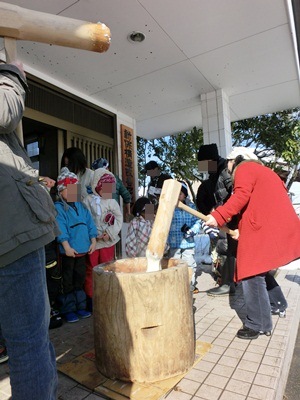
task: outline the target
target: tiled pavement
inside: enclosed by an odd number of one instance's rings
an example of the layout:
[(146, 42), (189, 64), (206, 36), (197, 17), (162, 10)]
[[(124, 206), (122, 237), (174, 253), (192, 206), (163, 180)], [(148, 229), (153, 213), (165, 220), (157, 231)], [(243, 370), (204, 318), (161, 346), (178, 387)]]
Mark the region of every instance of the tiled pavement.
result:
[[(209, 274), (203, 273), (199, 280), (200, 293), (194, 296), (196, 335), (197, 340), (212, 343), (212, 348), (196, 366), (188, 372), (184, 378), (178, 384), (165, 398), (171, 400), (282, 400), (294, 347), (300, 315), (300, 268), (291, 270), (281, 270), (276, 278), (288, 300), (289, 306), (286, 318), (273, 317), (274, 329), (271, 337), (261, 336), (257, 339), (252, 341), (241, 340), (235, 337), (236, 332), (242, 325), (241, 319), (245, 316), (241, 286), (237, 287), (236, 296), (217, 298), (207, 296), (206, 290), (213, 286), (214, 282)], [(93, 348), (93, 318), (73, 324), (65, 324), (60, 328), (50, 331), (51, 338), (55, 347), (58, 363), (64, 363)], [(59, 400), (97, 400), (106, 398), (90, 391), (59, 372)], [(10, 399), (9, 368), (7, 364), (1, 364), (0, 369), (0, 400)]]

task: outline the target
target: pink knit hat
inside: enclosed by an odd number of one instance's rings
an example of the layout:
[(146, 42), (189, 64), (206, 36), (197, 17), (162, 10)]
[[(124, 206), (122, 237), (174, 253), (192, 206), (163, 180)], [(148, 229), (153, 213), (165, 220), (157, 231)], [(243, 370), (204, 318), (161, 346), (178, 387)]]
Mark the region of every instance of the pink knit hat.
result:
[(99, 195), (99, 192), (102, 188), (104, 183), (116, 183), (116, 181), (115, 177), (111, 174), (105, 173), (100, 178), (95, 188), (95, 190)]

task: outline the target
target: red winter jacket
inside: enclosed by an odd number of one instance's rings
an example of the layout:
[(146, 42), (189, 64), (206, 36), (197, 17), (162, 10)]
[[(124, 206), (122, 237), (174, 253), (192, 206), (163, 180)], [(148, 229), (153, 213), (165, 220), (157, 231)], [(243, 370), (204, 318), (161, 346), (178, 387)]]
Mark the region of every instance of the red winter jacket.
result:
[(239, 230), (240, 234), (238, 245), (237, 256), (236, 281), (275, 269), (290, 262), (295, 259), (300, 257), (300, 221), (292, 205), (283, 182), (271, 169), (253, 161), (247, 161), (238, 165), (235, 171), (234, 188), (234, 193), (224, 205), (217, 208), (212, 214), (220, 226), (229, 221), (233, 215), (240, 214)]

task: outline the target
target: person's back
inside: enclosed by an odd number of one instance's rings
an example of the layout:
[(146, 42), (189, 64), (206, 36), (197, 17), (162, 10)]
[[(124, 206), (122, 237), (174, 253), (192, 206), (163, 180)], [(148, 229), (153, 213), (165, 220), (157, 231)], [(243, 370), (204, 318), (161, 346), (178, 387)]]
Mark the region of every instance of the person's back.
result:
[[(241, 279), (247, 277), (250, 271), (257, 271), (256, 266), (259, 265), (264, 269), (259, 272), (264, 272), (281, 266), (300, 256), (300, 251), (299, 244), (300, 240), (299, 219), (296, 215), (284, 184), (275, 172), (260, 163), (252, 161), (245, 161), (237, 166), (235, 174), (235, 182), (243, 184), (243, 191), (239, 190), (235, 186), (235, 192), (231, 199), (232, 207), (238, 207), (240, 204), (244, 204), (243, 211), (243, 224), (239, 227), (242, 234), (238, 244), (239, 250), (239, 261), (238, 278)], [(227, 219), (227, 214), (224, 214), (224, 218)], [(255, 251), (249, 251), (249, 249), (255, 249)], [(222, 207), (218, 209), (222, 212)]]
[(242, 286), (246, 313), (242, 328), (237, 331), (237, 338), (252, 340), (263, 334), (270, 336), (273, 328), (272, 314), (284, 317), (286, 312), (287, 302), (279, 285), (270, 271), (290, 262), (300, 257), (300, 222), (293, 208), (284, 184), (275, 172), (253, 159), (247, 148), (235, 148), (228, 157), (229, 161), (228, 165), (234, 179), (234, 185), (233, 194), (226, 203), (212, 211), (206, 221), (207, 225), (215, 227), (224, 225), (235, 215), (239, 215), (239, 228), (235, 235), (238, 240), (235, 281), (241, 282)]

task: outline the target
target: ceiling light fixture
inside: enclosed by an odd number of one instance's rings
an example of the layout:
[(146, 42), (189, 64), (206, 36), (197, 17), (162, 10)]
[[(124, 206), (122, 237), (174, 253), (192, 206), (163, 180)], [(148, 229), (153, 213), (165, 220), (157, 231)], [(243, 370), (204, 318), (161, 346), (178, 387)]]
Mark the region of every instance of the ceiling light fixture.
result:
[(133, 43), (140, 43), (144, 41), (145, 39), (145, 35), (141, 32), (138, 31), (134, 31), (127, 36), (128, 40)]

